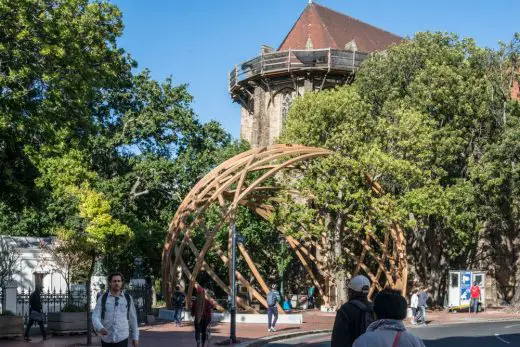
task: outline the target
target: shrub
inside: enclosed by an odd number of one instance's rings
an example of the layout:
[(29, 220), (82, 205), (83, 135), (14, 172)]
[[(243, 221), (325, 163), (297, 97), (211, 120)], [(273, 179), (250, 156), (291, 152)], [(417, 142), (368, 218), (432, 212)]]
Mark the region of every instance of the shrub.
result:
[(70, 304), (65, 306), (64, 306), (61, 311), (62, 312), (86, 312), (86, 308), (84, 307), (74, 305)]

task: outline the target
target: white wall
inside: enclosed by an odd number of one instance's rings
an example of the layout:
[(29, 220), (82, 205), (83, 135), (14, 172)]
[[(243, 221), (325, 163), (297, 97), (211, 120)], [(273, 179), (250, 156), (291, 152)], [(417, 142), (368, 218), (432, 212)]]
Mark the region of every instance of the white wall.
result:
[(19, 264), (17, 273), (14, 277), (18, 290), (34, 290), (35, 286), (35, 274), (38, 273), (43, 274), (43, 286), (44, 290), (66, 291), (66, 285), (65, 281), (59, 272), (55, 271), (57, 266), (49, 251), (40, 249), (17, 249), (20, 253)]

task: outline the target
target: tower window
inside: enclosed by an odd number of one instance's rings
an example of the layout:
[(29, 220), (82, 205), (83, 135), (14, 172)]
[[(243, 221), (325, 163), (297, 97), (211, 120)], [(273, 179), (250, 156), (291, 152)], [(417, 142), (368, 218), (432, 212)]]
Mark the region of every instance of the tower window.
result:
[(287, 92), (282, 95), (281, 109), (281, 113), (282, 125), (285, 124), (286, 119), (291, 105), (292, 103), (292, 94), (291, 92)]

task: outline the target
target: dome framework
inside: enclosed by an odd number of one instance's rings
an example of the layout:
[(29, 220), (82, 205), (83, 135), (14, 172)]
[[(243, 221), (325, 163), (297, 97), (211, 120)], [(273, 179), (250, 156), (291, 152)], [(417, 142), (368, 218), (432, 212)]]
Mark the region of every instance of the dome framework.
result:
[[(166, 302), (170, 305), (173, 291), (183, 273), (188, 282), (187, 301), (189, 302), (199, 274), (203, 271), (227, 294), (231, 294), (231, 227), (234, 223), (238, 206), (246, 206), (268, 221), (275, 208), (269, 199), (273, 193), (285, 188), (271, 184), (274, 177), (282, 171), (293, 168), (305, 161), (330, 155), (332, 152), (326, 149), (297, 145), (289, 145), (283, 144), (249, 150), (225, 161), (200, 180), (187, 195), (179, 207), (170, 225), (163, 250), (162, 272), (163, 286)], [(358, 255), (352, 248), (344, 247), (345, 255), (356, 264), (352, 276), (362, 271), (371, 281), (370, 294), (386, 285), (406, 290), (407, 273), (406, 244), (404, 233), (397, 223), (392, 223), (385, 230), (382, 240), (371, 232), (367, 232), (358, 240), (361, 251)], [(317, 254), (324, 249), (324, 240), (307, 238), (297, 239), (280, 229), (278, 230), (296, 255), (326, 305), (332, 304), (330, 293), (332, 273), (325, 260)], [(235, 274), (238, 282), (242, 284), (262, 306), (267, 307), (265, 296), (270, 289), (243, 243), (236, 246), (256, 282), (251, 283), (246, 276), (237, 270)], [(210, 250), (215, 252), (228, 269), (228, 282), (223, 281), (205, 258)], [(223, 250), (216, 247), (215, 238), (219, 230), (225, 226), (229, 227), (228, 250)], [(219, 207), (220, 219), (214, 226), (208, 227), (204, 217), (205, 212), (215, 203)], [(192, 239), (193, 231), (199, 227), (205, 234), (204, 245), (199, 250)], [(382, 187), (365, 174), (366, 182), (376, 196), (384, 195)], [(248, 313), (259, 313), (241, 298), (237, 297), (237, 304)], [(194, 265), (190, 269), (183, 258), (187, 254), (196, 259)], [(217, 310), (224, 311), (223, 307), (217, 306)], [(280, 306), (278, 311), (283, 312)]]

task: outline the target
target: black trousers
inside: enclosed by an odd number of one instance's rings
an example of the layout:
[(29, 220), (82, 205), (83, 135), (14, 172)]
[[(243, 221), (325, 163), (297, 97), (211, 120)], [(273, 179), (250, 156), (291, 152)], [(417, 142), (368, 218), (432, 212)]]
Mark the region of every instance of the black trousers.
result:
[(205, 342), (207, 339), (207, 328), (211, 320), (208, 319), (203, 317), (200, 321), (201, 322), (197, 322), (196, 319), (194, 323), (195, 329), (195, 338), (197, 342), (201, 341), (201, 336), (202, 338), (202, 342)]
[(25, 339), (29, 337), (29, 333), (32, 326), (35, 322), (39, 324), (40, 330), (43, 337), (46, 337), (46, 332), (45, 332), (43, 320), (41, 321), (37, 321), (30, 319), (29, 320), (24, 335)]
[(128, 338), (124, 340), (116, 343), (107, 343), (103, 341), (102, 342), (102, 347), (127, 347), (128, 345)]

